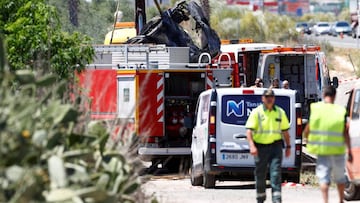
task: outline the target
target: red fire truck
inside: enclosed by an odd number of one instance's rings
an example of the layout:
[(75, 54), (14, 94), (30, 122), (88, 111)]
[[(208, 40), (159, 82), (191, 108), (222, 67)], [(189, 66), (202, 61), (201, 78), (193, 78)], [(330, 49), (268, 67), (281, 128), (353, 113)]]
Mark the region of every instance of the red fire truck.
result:
[[(149, 169), (155, 169), (159, 164), (171, 170), (177, 170), (181, 166), (180, 161), (189, 159), (193, 119), (197, 98), (201, 92), (214, 86), (223, 87), (233, 87), (231, 62), (228, 54), (220, 55), (218, 59), (223, 63), (211, 64), (210, 55), (205, 53), (200, 56), (199, 63), (189, 63), (189, 47), (167, 47), (163, 45), (113, 45), (95, 46), (96, 58), (93, 64), (89, 64), (84, 72), (79, 78), (80, 82), (91, 98), (91, 113), (92, 119), (99, 119), (112, 121), (116, 120), (124, 126), (133, 128), (140, 141), (138, 153), (142, 159), (152, 161), (154, 165)], [(121, 136), (125, 133), (117, 133), (117, 136)], [(121, 137), (115, 137), (113, 139), (121, 139)], [(201, 63), (205, 60), (209, 63)], [(228, 64), (222, 61), (230, 61)], [(126, 131), (131, 132), (131, 128)]]

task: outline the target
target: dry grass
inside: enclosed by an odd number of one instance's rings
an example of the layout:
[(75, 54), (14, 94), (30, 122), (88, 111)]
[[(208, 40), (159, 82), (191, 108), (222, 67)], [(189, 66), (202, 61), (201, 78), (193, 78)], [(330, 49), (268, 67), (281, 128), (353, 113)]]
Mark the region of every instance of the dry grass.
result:
[(300, 179), (300, 183), (307, 185), (313, 186), (317, 186), (318, 184), (318, 180), (316, 176), (314, 171), (305, 171), (301, 173)]
[[(329, 62), (332, 62), (334, 66), (330, 67), (333, 69), (341, 71), (347, 71), (352, 75), (356, 74), (358, 78), (359, 76), (360, 78), (360, 60), (359, 56), (360, 54), (360, 50), (356, 49), (346, 48), (334, 48), (334, 51), (330, 53), (329, 57), (327, 58), (331, 58)], [(333, 60), (337, 57), (341, 57), (342, 61), (337, 62)]]

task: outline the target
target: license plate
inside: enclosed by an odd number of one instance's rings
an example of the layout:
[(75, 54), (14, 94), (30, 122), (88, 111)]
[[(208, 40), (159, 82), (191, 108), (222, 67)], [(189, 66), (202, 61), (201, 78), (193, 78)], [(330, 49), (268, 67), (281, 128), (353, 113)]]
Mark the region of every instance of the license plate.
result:
[(222, 155), (222, 159), (225, 160), (244, 160), (249, 158), (249, 154), (245, 154), (229, 153), (223, 153)]

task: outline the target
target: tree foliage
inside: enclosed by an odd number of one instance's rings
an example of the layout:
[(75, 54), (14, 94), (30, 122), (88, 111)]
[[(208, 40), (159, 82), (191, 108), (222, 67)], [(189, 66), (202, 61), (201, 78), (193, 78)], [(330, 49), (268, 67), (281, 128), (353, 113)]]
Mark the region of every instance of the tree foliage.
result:
[(295, 30), (295, 23), (290, 17), (286, 16), (281, 16), (269, 13), (253, 12), (241, 9), (237, 7), (230, 7), (223, 3), (215, 1), (211, 1), (211, 5), (212, 9), (210, 22), (213, 28), (218, 32), (219, 36), (223, 39), (228, 39), (251, 38), (258, 42), (274, 42), (281, 43), (285, 42), (289, 40), (296, 40), (298, 36), (297, 32)]
[[(305, 22), (322, 22), (320, 21), (327, 22), (332, 22), (336, 20), (337, 18), (334, 13), (308, 13), (310, 14), (306, 14), (301, 17), (300, 17), (298, 21)], [(350, 14), (349, 17), (350, 19)]]
[[(85, 0), (78, 0), (78, 21), (79, 25), (75, 26), (70, 22), (70, 18), (68, 9), (68, 5), (67, 1), (51, 0), (47, 0), (48, 4), (54, 6), (59, 14), (59, 18), (62, 25), (62, 29), (67, 32), (71, 33), (76, 31), (87, 35), (92, 38), (92, 43), (103, 43), (106, 33), (110, 31), (112, 27), (114, 20), (114, 14), (116, 10), (118, 1), (110, 0), (93, 0), (89, 2)], [(123, 12), (123, 17), (122, 21), (134, 21), (134, 1), (124, 0), (119, 0), (119, 10)]]
[[(8, 47), (8, 55), (10, 68), (13, 70), (26, 69), (38, 70), (40, 72), (49, 72), (56, 73), (61, 78), (67, 78), (71, 76), (75, 70), (81, 70), (92, 60), (94, 53), (90, 43), (90, 38), (77, 32), (70, 34), (62, 31), (60, 22), (59, 22), (55, 8), (46, 4), (43, 0), (20, 0), (21, 4), (12, 3), (15, 1), (3, 0), (1, 10), (4, 14), (1, 19), (0, 23), (4, 25), (3, 31), (5, 34), (6, 40)], [(13, 12), (12, 14), (9, 10)]]
[[(78, 91), (73, 91), (70, 98), (67, 90), (67, 80), (58, 81), (56, 74), (46, 74), (41, 77), (36, 77), (35, 71), (27, 70), (9, 71), (5, 68), (6, 64), (3, 43), (0, 36), (0, 147), (0, 202), (20, 203), (35, 202), (97, 202), (101, 203), (138, 202), (136, 195), (139, 188), (139, 181), (137, 175), (137, 171), (139, 167), (139, 161), (133, 157), (128, 145), (132, 136), (125, 137), (122, 142), (108, 142), (111, 130), (115, 127), (115, 123), (108, 123), (97, 121), (89, 122), (86, 112), (89, 108), (86, 101)], [(117, 127), (123, 128), (120, 123)]]

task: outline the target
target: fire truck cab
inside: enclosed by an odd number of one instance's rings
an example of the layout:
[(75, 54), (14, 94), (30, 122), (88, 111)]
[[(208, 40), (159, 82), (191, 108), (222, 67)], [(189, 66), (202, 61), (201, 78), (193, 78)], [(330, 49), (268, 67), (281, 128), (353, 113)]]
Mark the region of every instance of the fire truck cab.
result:
[[(96, 58), (94, 63), (88, 65), (86, 71), (80, 79), (80, 83), (84, 84), (92, 100), (91, 114), (93, 119), (105, 119), (116, 120), (133, 128), (140, 142), (138, 152), (141, 159), (154, 162), (149, 170), (156, 170), (159, 165), (165, 167), (171, 171), (179, 169), (181, 160), (188, 164), (190, 157), (190, 146), (194, 115), (197, 99), (201, 92), (215, 86), (232, 87), (232, 69), (229, 63), (226, 68), (222, 63), (221, 67), (217, 64), (201, 63), (201, 61), (211, 62), (210, 54), (205, 53), (200, 56), (199, 63), (189, 63), (189, 47), (167, 47), (163, 45), (125, 45), (113, 45), (95, 46)], [(122, 139), (118, 137), (114, 139)]]
[[(260, 53), (272, 51), (275, 48), (281, 46), (276, 44), (264, 43), (252, 43), (251, 39), (247, 40), (229, 41), (222, 41), (221, 50), (224, 53), (230, 53), (234, 55), (235, 64), (233, 64), (234, 74), (234, 83), (235, 87), (249, 87), (253, 85), (255, 80), (257, 76), (257, 70), (259, 62)], [(232, 44), (231, 42), (235, 42), (237, 44)]]

